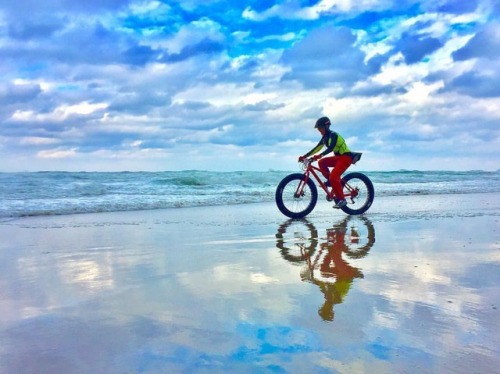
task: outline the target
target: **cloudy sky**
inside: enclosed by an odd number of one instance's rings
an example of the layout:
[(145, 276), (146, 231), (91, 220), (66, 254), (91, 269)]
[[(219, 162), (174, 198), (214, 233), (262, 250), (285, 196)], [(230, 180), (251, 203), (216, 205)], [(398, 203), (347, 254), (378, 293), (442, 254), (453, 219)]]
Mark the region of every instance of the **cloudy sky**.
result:
[(347, 138), (350, 149), (365, 152), (359, 170), (437, 169), (460, 170), (476, 169), (495, 170), (500, 169), (500, 6), (497, 0), (229, 0), (129, 0), (0, 0), (0, 171), (49, 170), (171, 170), (194, 169), (221, 170), (295, 170), (297, 157), (313, 147), (320, 137), (313, 127), (318, 116), (331, 116), (334, 129)]

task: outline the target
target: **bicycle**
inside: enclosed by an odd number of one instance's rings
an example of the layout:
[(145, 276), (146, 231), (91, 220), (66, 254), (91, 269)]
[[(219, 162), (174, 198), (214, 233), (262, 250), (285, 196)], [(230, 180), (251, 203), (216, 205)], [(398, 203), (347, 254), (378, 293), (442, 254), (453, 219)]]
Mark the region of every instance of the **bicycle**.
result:
[[(318, 230), (313, 223), (305, 219), (289, 219), (280, 225), (275, 235), (276, 239), (276, 246), (280, 251), (283, 258), (293, 264), (304, 262), (306, 258), (312, 257), (318, 247), (319, 242), (325, 239), (319, 236)], [(365, 257), (375, 243), (375, 228), (371, 221), (365, 216), (353, 216), (349, 215), (326, 230), (327, 232), (333, 230), (343, 230), (350, 234), (345, 236), (345, 242), (342, 249), (350, 259), (357, 259)]]
[[(280, 211), (286, 216), (290, 218), (303, 218), (313, 211), (316, 205), (318, 198), (318, 190), (316, 185), (313, 180), (313, 177), (326, 194), (326, 200), (330, 202), (336, 200), (334, 192), (328, 190), (328, 188), (319, 176), (320, 171), (319, 167), (313, 164), (313, 157), (305, 160), (301, 163), (304, 173), (294, 173), (287, 176), (278, 184), (275, 195), (275, 201)], [(365, 213), (373, 203), (374, 197), (374, 188), (372, 182), (365, 174), (358, 172), (352, 172), (342, 176), (341, 181), (347, 205), (339, 209), (350, 215), (357, 215)], [(361, 158), (361, 153), (354, 153), (353, 165)]]

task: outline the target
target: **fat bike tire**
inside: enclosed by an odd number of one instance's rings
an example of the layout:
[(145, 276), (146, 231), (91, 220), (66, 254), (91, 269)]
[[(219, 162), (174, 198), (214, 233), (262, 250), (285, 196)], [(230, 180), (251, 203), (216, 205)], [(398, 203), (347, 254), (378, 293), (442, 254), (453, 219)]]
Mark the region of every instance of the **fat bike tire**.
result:
[(317, 187), (311, 179), (307, 179), (307, 181), (303, 187), (302, 192), (299, 197), (296, 194), (300, 183), (304, 183), (305, 178), (304, 174), (296, 173), (287, 176), (278, 184), (275, 195), (275, 201), (280, 211), (287, 217), (295, 219), (303, 218), (309, 214), (316, 206), (318, 195)]
[[(347, 205), (341, 208), (341, 210), (350, 215), (359, 215), (365, 213), (371, 206), (374, 200), (375, 195), (373, 183), (371, 181), (366, 175), (358, 172), (354, 172), (345, 175), (342, 179), (343, 190), (345, 195), (346, 195)], [(348, 197), (351, 192), (349, 188), (357, 189), (358, 195), (354, 197)]]

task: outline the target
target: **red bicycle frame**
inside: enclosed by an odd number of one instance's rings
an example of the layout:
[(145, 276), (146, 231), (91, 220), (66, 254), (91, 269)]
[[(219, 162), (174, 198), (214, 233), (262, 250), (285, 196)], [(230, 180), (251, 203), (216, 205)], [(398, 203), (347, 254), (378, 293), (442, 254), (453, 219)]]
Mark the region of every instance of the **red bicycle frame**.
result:
[[(299, 197), (304, 195), (304, 188), (307, 183), (309, 179), (311, 174), (316, 180), (320, 186), (325, 192), (328, 201), (335, 199), (335, 194), (333, 190), (329, 193), (328, 188), (325, 184), (321, 179), (317, 173), (322, 171), (316, 166), (312, 165), (312, 161), (306, 161), (304, 164), (306, 167), (304, 174), (304, 179), (300, 181), (300, 182), (295, 193), (295, 197)], [(355, 188), (353, 188), (347, 183), (341, 180), (342, 186), (348, 190), (344, 192), (345, 199), (348, 197), (353, 198), (357, 196), (359, 191)]]

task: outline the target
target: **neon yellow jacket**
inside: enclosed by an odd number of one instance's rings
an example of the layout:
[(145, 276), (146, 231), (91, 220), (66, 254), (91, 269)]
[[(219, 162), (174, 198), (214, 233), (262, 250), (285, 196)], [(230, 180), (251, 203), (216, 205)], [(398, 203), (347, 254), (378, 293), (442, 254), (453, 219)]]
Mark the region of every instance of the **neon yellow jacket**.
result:
[(324, 156), (332, 152), (336, 155), (343, 155), (345, 154), (350, 155), (350, 151), (343, 137), (339, 134), (328, 129), (324, 136), (321, 138), (319, 142), (312, 150), (305, 154), (305, 157), (308, 157), (317, 153), (326, 146), (326, 150), (321, 153), (321, 156)]

